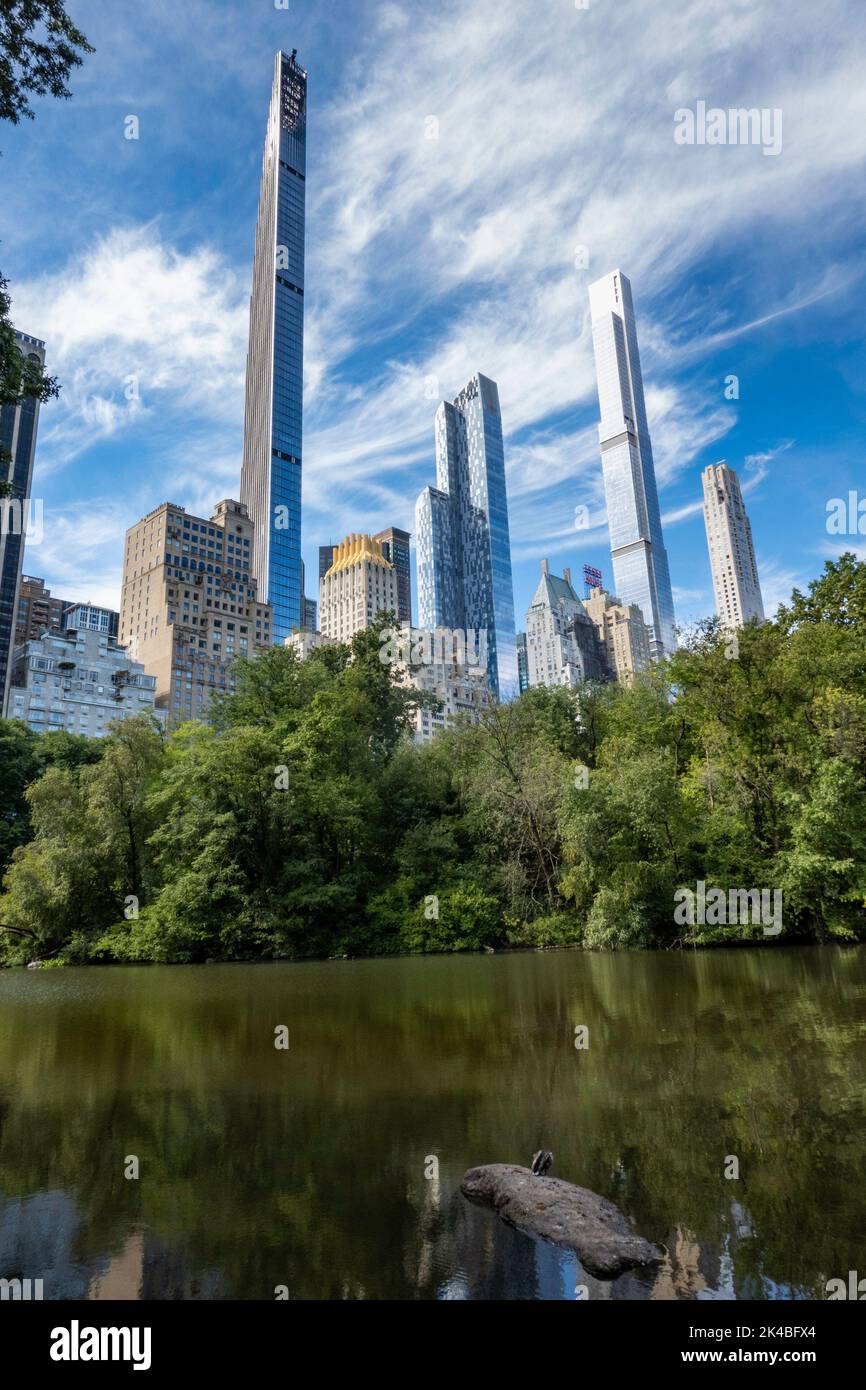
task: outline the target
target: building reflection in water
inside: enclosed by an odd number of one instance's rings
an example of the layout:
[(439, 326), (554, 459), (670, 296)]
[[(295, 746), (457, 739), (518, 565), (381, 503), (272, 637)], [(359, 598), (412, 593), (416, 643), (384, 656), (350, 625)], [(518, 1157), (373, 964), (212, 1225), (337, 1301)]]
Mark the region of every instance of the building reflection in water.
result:
[[(574, 1253), (516, 1231), (488, 1209), (465, 1200), (453, 1179), (442, 1177), (409, 1186), (404, 1197), (418, 1224), (405, 1224), (403, 1268), (408, 1297), (474, 1301), (519, 1300), (699, 1300), (770, 1296), (780, 1298), (807, 1296), (757, 1276), (735, 1283), (736, 1242), (754, 1237), (749, 1214), (735, 1201), (729, 1207), (729, 1230), (720, 1249), (700, 1242), (686, 1226), (677, 1226), (663, 1243), (666, 1256), (657, 1270), (631, 1271), (610, 1282), (588, 1275)], [(130, 1228), (115, 1251), (90, 1258), (83, 1256), (85, 1225), (74, 1202), (62, 1191), (44, 1191), (27, 1198), (0, 1199), (0, 1279), (42, 1279), (46, 1300), (206, 1300), (238, 1296), (218, 1270), (195, 1270), (186, 1254), (147, 1231)], [(359, 1283), (346, 1280), (337, 1295), (352, 1300), (369, 1296)]]
[(0, 1199), (0, 1279), (42, 1279), (45, 1300), (113, 1300), (166, 1299), (189, 1300), (220, 1298), (222, 1280), (217, 1272), (191, 1272), (185, 1259), (148, 1233), (131, 1229), (116, 1252), (88, 1258), (81, 1255), (85, 1223), (71, 1198), (62, 1191), (44, 1191), (25, 1198)]

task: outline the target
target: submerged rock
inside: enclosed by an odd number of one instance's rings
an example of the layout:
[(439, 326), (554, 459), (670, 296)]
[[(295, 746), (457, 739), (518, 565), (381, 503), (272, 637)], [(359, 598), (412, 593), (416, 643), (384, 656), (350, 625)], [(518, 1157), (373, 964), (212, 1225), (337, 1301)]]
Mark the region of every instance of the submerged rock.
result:
[(664, 1256), (658, 1248), (633, 1232), (625, 1216), (613, 1203), (593, 1192), (556, 1178), (534, 1176), (528, 1168), (509, 1164), (491, 1164), (467, 1170), (460, 1188), (467, 1198), (491, 1206), (505, 1221), (521, 1230), (574, 1250), (586, 1270), (598, 1278), (613, 1278), (628, 1269), (659, 1264)]

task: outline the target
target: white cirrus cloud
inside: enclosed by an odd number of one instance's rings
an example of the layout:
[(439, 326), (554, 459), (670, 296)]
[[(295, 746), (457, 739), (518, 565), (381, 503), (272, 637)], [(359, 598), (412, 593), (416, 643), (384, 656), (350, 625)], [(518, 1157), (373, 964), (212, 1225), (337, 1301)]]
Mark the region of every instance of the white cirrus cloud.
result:
[(164, 241), (155, 225), (110, 230), (64, 266), (15, 287), (14, 317), (47, 343), (49, 368), (63, 383), (60, 400), (43, 410), (39, 457), (43, 475), (65, 465), (93, 444), (139, 426), (146, 417), (150, 429), (172, 433), (180, 415), (188, 428), (203, 419), (238, 429), (241, 412), (248, 319), (248, 288), (229, 270), (212, 247), (201, 246), (184, 254)]
[[(305, 542), (348, 530), (411, 523), (416, 492), (433, 478), (433, 420), (438, 396), (451, 398), (478, 369), (498, 381), (506, 431), (515, 559), (568, 547), (575, 504), (589, 505), (594, 533), (603, 531), (594, 372), (587, 299), (589, 281), (618, 265), (633, 279), (659, 489), (680, 481), (697, 456), (735, 425), (737, 408), (694, 377), (700, 359), (843, 294), (857, 273), (848, 249), (860, 214), (853, 197), (866, 161), (866, 27), (846, 0), (825, 0), (817, 28), (812, 8), (769, 0), (682, 0), (675, 13), (655, 0), (575, 6), (564, 0), (539, 8), (535, 0), (439, 0), (435, 7), (391, 1), (359, 6), (332, 65), (338, 80), (315, 93), (315, 153), (309, 164), (306, 345)], [(152, 506), (168, 491), (202, 510), (212, 483), (234, 492), (241, 436), (250, 266), (229, 264), (220, 248), (218, 219), (197, 244), (180, 250), (167, 216), (156, 224), (96, 231), (89, 249), (49, 275), (16, 284), (15, 318), (50, 343), (51, 365), (65, 383), (61, 402), (45, 409), (38, 464), (45, 478), (100, 440), (158, 440), (164, 455), (152, 482)], [(675, 110), (701, 99), (710, 105), (782, 108), (785, 144), (777, 159), (751, 147), (682, 147), (673, 142)], [(247, 6), (142, 2), (113, 16), (125, 35), (124, 54), (144, 21), (153, 46), (159, 15), (188, 37), (211, 18), (219, 61), (235, 45), (245, 91), (259, 66), (236, 23)], [(176, 81), (163, 92), (166, 119), (197, 130), (205, 59), (190, 97)], [(699, 480), (693, 498), (669, 509), (667, 525), (698, 513)], [(773, 460), (758, 457), (750, 489)], [(185, 207), (187, 233), (196, 209)]]

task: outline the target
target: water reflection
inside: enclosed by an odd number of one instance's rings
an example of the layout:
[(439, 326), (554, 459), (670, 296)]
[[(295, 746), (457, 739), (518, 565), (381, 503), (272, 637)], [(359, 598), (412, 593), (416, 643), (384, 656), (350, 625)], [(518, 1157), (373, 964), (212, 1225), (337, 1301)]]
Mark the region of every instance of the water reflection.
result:
[[(24, 972), (0, 975), (0, 1278), (43, 1278), (46, 1298), (272, 1298), (279, 1285), (293, 1298), (558, 1299), (721, 1299), (820, 1297), (827, 1279), (862, 1265), (866, 1210), (861, 1179), (866, 1148), (866, 951), (829, 949), (649, 956), (531, 955), (290, 966)], [(659, 1270), (604, 1283), (587, 1274), (573, 1255), (515, 1231), (458, 1193), (463, 1170), (482, 1161), (525, 1161), (542, 1143), (556, 1152), (556, 1173), (610, 1196), (667, 1255)], [(288, 1053), (273, 1048), (275, 1027), (291, 1030)], [(589, 1027), (589, 1050), (572, 1046), (577, 1023)], [(739, 1157), (740, 1179), (723, 1176), (729, 1155)], [(138, 1181), (123, 1176), (130, 1154), (140, 1161)]]

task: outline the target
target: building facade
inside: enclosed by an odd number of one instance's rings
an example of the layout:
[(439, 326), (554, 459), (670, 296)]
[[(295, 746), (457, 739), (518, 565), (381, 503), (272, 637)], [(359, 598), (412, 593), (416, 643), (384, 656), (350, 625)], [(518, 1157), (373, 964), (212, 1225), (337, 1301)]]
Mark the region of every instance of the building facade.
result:
[(393, 565), (397, 578), (398, 607), (397, 618), (399, 623), (412, 623), (411, 544), (411, 537), (409, 533), (396, 527), (390, 527), (375, 534), (373, 539), (379, 542), (385, 556)]
[(664, 547), (653, 457), (647, 419), (631, 288), (628, 279), (617, 269), (591, 285), (589, 291), (601, 421), (599, 430), (615, 590), (625, 604), (637, 604), (652, 629), (653, 658), (658, 659), (675, 651), (676, 644), (674, 609), (667, 554)]
[(23, 575), (20, 588), (15, 637), (16, 646), (28, 640), (36, 640), (46, 632), (60, 632), (69, 628), (75, 630), (92, 630), (117, 639), (119, 632), (119, 614), (115, 611), (88, 603), (76, 603), (54, 597), (41, 578)]
[(494, 697), (503, 701), (517, 696), (519, 689), (503, 436), (499, 394), (495, 383), (478, 373), (453, 401), (441, 404), (435, 424), (437, 485), (425, 488), (416, 504), (417, 565), (419, 622), (422, 628), (486, 631), (489, 687)]
[(636, 673), (646, 670), (651, 662), (651, 633), (638, 606), (633, 604), (622, 604), (603, 589), (593, 589), (584, 602), (585, 611), (593, 622), (605, 649), (608, 667), (622, 684), (631, 684)]
[(70, 733), (96, 738), (109, 734), (112, 722), (142, 714), (155, 715), (156, 677), (146, 673), (142, 664), (132, 660), (113, 638), (96, 630), (68, 630), (62, 633), (50, 632), (15, 649), (9, 702), (10, 717), (24, 721), (35, 733), (63, 729)]
[(321, 634), (340, 642), (349, 642), (355, 633), (372, 626), (380, 614), (396, 612), (398, 604), (397, 572), (391, 562), (386, 558), (380, 543), (369, 535), (353, 533), (332, 550), (332, 564), (320, 582), (319, 601), (319, 621)]
[(303, 601), (302, 630), (309, 632), (315, 632), (318, 628), (318, 601), (304, 597)]
[[(389, 527), (372, 536), (372, 540), (379, 543), (383, 556), (393, 565), (397, 579), (397, 619), (400, 624), (412, 622), (411, 547), (411, 534), (397, 527)], [(319, 577), (320, 583), (333, 564), (335, 547), (330, 543), (319, 547)]]
[(63, 615), (63, 627), (75, 630), (87, 630), (96, 631), (117, 639), (119, 632), (119, 613), (113, 610), (87, 603), (65, 605)]
[(728, 629), (741, 627), (751, 620), (763, 621), (765, 616), (750, 524), (736, 472), (723, 462), (706, 468), (703, 473), (704, 517), (717, 612), (723, 626)]
[(606, 680), (610, 676), (604, 650), (596, 631), (572, 585), (570, 570), (565, 569), (562, 577), (550, 574), (548, 562), (544, 559), (540, 581), (526, 615), (526, 662), (528, 686), (560, 686), (575, 687), (589, 680)]
[(594, 624), (582, 607), (573, 615), (568, 627), (568, 635), (578, 655), (583, 681), (594, 681), (605, 682), (614, 679), (614, 674), (609, 666), (605, 649)]
[(430, 741), (436, 733), (459, 722), (480, 723), (485, 713), (493, 704), (486, 670), (460, 663), (435, 663), (428, 665), (417, 666), (406, 672), (404, 683), (436, 697), (438, 707), (418, 704), (413, 713), (413, 741), (418, 743)]
[(242, 503), (229, 499), (220, 502), (210, 519), (192, 516), (181, 507), (165, 502), (126, 532), (119, 640), (156, 680), (156, 707), (166, 711), (170, 724), (207, 717), (213, 695), (230, 693), (234, 686), (233, 663), (236, 656), (251, 656), (274, 645), (270, 605), (260, 602), (251, 566), (255, 528)]
[(254, 258), (247, 363), (244, 441), (240, 496), (256, 529), (252, 569), (259, 583), (261, 600), (270, 603), (273, 613), (273, 640), (281, 643), (293, 629), (303, 626), (303, 596), (301, 561), (301, 517), (306, 153), (307, 74), (292, 55), (276, 54), (274, 79), (264, 151)]
[(300, 631), (317, 631), (317, 621), (318, 605), (317, 600), (312, 600), (306, 597), (305, 566), (302, 558), (301, 563), (301, 614)]
[(318, 550), (319, 558), (319, 583), (325, 577), (333, 562), (335, 545), (331, 542), (326, 545), (320, 545)]
[[(5, 714), (18, 615), (18, 606), (26, 535), (31, 514), (30, 496), (40, 408), (39, 400), (31, 397), (0, 407), (0, 479), (9, 486), (8, 496), (0, 498), (0, 715)], [(44, 342), (15, 330), (15, 345), (21, 354), (35, 364), (44, 367), (46, 355)]]
[(65, 600), (54, 597), (42, 578), (22, 575), (20, 587), (15, 635), (15, 647), (29, 640), (37, 640), (46, 632), (60, 632), (64, 629), (63, 615), (71, 605)]
[(308, 659), (312, 652), (323, 648), (337, 645), (332, 638), (326, 637), (318, 631), (310, 629), (294, 632), (287, 637), (284, 643), (285, 647), (293, 651), (300, 660), (304, 661)]
[(519, 691), (522, 695), (529, 687), (528, 662), (526, 636), (525, 632), (521, 632), (516, 635), (516, 643), (518, 666)]

